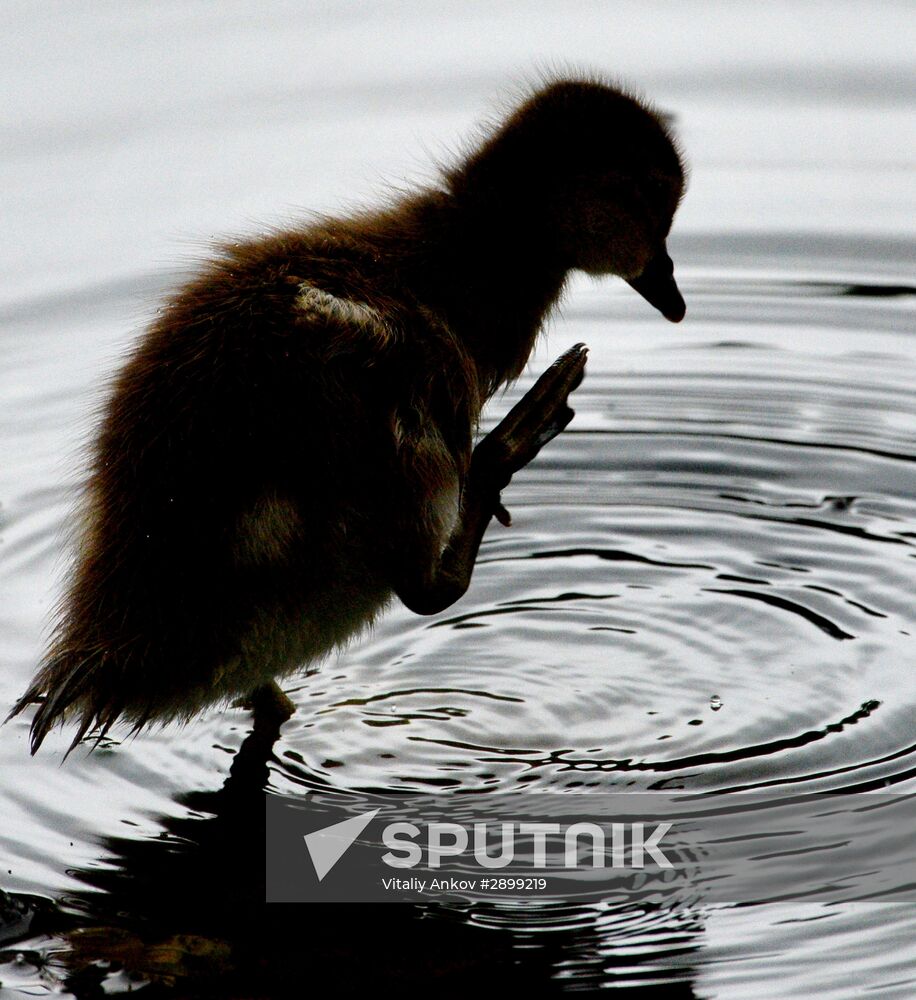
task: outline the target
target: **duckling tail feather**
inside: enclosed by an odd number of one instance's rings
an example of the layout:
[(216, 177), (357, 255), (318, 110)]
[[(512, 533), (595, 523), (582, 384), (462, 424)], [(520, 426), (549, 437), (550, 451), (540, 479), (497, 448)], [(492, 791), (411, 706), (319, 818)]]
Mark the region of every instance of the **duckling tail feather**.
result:
[(5, 721), (9, 721), (31, 704), (39, 704), (30, 728), (30, 750), (35, 754), (52, 728), (78, 711), (77, 732), (65, 754), (65, 760), (91, 729), (100, 728), (102, 737), (121, 713), (124, 704), (117, 700), (100, 701), (94, 695), (94, 680), (105, 671), (107, 657), (104, 652), (84, 653), (73, 653), (65, 651), (52, 656), (40, 670), (30, 687), (16, 703)]

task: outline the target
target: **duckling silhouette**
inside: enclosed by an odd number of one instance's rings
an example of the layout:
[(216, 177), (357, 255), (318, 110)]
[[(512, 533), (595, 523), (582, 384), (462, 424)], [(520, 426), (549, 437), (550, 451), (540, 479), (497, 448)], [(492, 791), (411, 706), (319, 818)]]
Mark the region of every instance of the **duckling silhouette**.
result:
[(38, 701), (30, 732), (33, 754), (56, 722), (73, 720), (78, 728), (70, 750), (90, 731), (102, 737), (119, 718), (138, 730), (149, 723), (188, 719), (206, 706), (253, 693), (253, 704), (292, 711), (275, 681), (321, 657), (371, 623), (394, 595), (419, 615), (437, 613), (465, 594), (483, 534), (492, 516), (509, 523), (499, 493), (574, 416), (567, 399), (583, 377), (587, 349), (579, 344), (559, 358), (492, 432), (473, 446), (480, 408), (497, 389), (519, 375), (570, 270), (618, 275), (675, 323), (686, 311), (664, 243), (685, 184), (682, 165), (664, 119), (636, 98), (594, 80), (556, 80), (535, 91), (459, 165), (444, 172), (438, 185), (403, 198), (389, 207), (228, 245), (172, 298), (115, 379), (95, 444), (76, 559), (44, 663), (9, 717)]

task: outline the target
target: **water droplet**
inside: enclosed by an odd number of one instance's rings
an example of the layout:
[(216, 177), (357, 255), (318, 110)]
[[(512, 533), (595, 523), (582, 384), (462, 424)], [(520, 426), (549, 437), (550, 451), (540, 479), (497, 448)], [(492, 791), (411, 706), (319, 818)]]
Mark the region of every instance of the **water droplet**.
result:
[(709, 706), (712, 711), (718, 711), (722, 708), (723, 704), (722, 699), (717, 695), (713, 695), (710, 699)]

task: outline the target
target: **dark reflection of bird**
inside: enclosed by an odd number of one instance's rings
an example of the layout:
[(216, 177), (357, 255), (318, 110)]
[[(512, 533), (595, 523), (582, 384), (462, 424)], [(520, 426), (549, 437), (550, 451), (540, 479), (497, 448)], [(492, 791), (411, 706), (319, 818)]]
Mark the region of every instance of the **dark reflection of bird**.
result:
[(252, 693), (254, 705), (292, 711), (274, 681), (344, 643), (377, 615), (393, 593), (418, 614), (437, 613), (466, 591), (481, 538), (492, 516), (509, 523), (499, 492), (573, 416), (566, 399), (582, 378), (587, 353), (580, 344), (557, 361), (501, 423), (474, 448), (473, 439), (482, 404), (500, 387), (520, 373), (570, 270), (620, 275), (673, 322), (685, 314), (664, 244), (683, 189), (683, 168), (663, 119), (637, 100), (598, 82), (560, 80), (535, 92), (436, 186), (381, 209), (229, 245), (170, 301), (115, 380), (96, 442), (77, 560), (45, 663), (12, 714), (39, 700), (32, 728), (33, 753), (57, 720), (76, 721), (76, 743), (91, 729), (103, 734), (119, 717), (139, 728), (149, 722), (189, 718), (204, 706)]
[[(229, 776), (220, 790), (183, 793), (177, 815), (156, 817), (160, 835), (113, 836), (100, 843), (101, 862), (70, 872), (84, 886), (68, 890), (65, 910), (49, 909), (29, 933), (54, 935), (54, 962), (65, 970), (67, 994), (101, 1000), (113, 978), (123, 984), (125, 972), (147, 985), (139, 993), (172, 1000), (225, 1000), (298, 996), (306, 977), (333, 983), (333, 996), (385, 996), (405, 992), (464, 998), (476, 990), (488, 995), (566, 996), (572, 980), (579, 991), (653, 980), (652, 995), (662, 1000), (693, 1000), (696, 972), (692, 959), (704, 932), (701, 918), (680, 908), (626, 906), (620, 910), (561, 902), (534, 910), (522, 904), (514, 912), (505, 901), (496, 902), (501, 920), (476, 922), (466, 910), (434, 901), (370, 906), (328, 903), (266, 904), (264, 794), (272, 745), (279, 735), (279, 721), (261, 716), (234, 757)], [(622, 925), (626, 943), (636, 927), (644, 940), (649, 935), (658, 947), (638, 950), (612, 946)], [(315, 775), (286, 760), (282, 768), (307, 788), (315, 788)]]

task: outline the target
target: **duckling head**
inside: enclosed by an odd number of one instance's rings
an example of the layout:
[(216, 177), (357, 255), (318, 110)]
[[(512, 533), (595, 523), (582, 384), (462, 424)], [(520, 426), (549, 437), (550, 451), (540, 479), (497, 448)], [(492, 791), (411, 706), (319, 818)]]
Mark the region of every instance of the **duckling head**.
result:
[(685, 315), (685, 304), (674, 278), (665, 242), (684, 189), (684, 167), (664, 118), (642, 102), (617, 89), (596, 81), (557, 81), (532, 94), (449, 180), (454, 193), (485, 204), (491, 217), (501, 217), (519, 237), (557, 256), (565, 268), (582, 270), (592, 275), (619, 275), (673, 323)]

